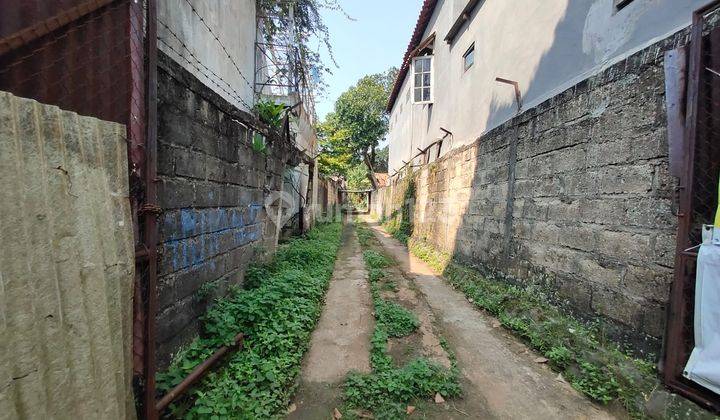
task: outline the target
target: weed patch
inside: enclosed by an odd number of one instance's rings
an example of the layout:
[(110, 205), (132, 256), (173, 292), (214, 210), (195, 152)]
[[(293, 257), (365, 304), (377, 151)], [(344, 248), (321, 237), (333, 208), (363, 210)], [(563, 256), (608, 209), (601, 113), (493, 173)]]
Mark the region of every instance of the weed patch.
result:
[(378, 298), (375, 304), (376, 318), (377, 323), (382, 324), (382, 328), (384, 329), (389, 337), (403, 337), (408, 335), (415, 331), (419, 326), (419, 322), (413, 313), (396, 303)]
[(372, 232), (367, 229), (356, 229), (356, 231), (358, 238), (359, 242), (362, 247), (366, 247), (368, 245), (369, 241), (372, 237)]
[(365, 250), (363, 253), (363, 257), (365, 261), (367, 267), (371, 269), (381, 269), (390, 266), (391, 262), (389, 258), (382, 254), (376, 251), (372, 250)]
[(397, 214), (394, 214), (382, 225), (386, 232), (387, 232), (401, 242), (406, 245), (412, 233), (412, 225), (407, 221)]
[(167, 371), (157, 375), (160, 390), (168, 390), (177, 384), (193, 369), (221, 345), (229, 343), (237, 333), (242, 332), (246, 335), (243, 349), (230, 356), (220, 368), (208, 374), (199, 386), (192, 389), (186, 398), (173, 406), (173, 415), (185, 418), (271, 418), (281, 416), (292, 394), (303, 356), (309, 344), (310, 335), (320, 315), (323, 300), (331, 275), (340, 240), (341, 224), (335, 223), (316, 227), (304, 237), (295, 239), (280, 247), (270, 263), (253, 267), (246, 272), (246, 289), (234, 288), (228, 297), (218, 300), (204, 317), (202, 334), (176, 360)]
[[(396, 303), (382, 298), (379, 290), (388, 290), (397, 286), (386, 281), (382, 269), (392, 265), (392, 260), (377, 251), (366, 249), (363, 254), (368, 269), (372, 296), (375, 308), (376, 324), (372, 338), (370, 358), (372, 370), (370, 374), (350, 373), (344, 384), (345, 404), (352, 409), (360, 409), (372, 411), (375, 419), (390, 419), (405, 418), (407, 403), (417, 400), (432, 398), (437, 392), (446, 397), (460, 396), (461, 391), (458, 378), (459, 373), (454, 361), (450, 370), (423, 358), (413, 360), (403, 366), (397, 367), (388, 353), (387, 344), (390, 337), (402, 337), (413, 333), (419, 326), (419, 322), (413, 313)], [(368, 246), (372, 240), (372, 233), (363, 224), (357, 224), (358, 237), (365, 237), (364, 247)]]

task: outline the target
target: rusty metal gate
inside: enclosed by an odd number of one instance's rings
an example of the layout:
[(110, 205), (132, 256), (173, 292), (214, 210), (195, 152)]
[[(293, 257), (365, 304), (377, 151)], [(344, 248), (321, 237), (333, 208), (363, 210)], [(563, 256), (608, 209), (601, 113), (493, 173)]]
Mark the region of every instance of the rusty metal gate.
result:
[(154, 0), (61, 0), (50, 2), (39, 0), (0, 0), (0, 89), (83, 115), (124, 124), (127, 132), (131, 201), (136, 254), (136, 274), (133, 313), (133, 368), (138, 392), (143, 394), (141, 409), (146, 417), (155, 417), (155, 386), (154, 319), (145, 315), (154, 313), (157, 254), (156, 249), (157, 239), (156, 216), (159, 209), (156, 200), (156, 25)]
[(694, 347), (694, 304), (697, 251), (696, 246), (701, 243), (701, 228), (703, 224), (712, 224), (718, 202), (718, 178), (720, 174), (720, 27), (716, 29), (718, 16), (718, 3), (695, 12), (691, 32), (691, 43), (689, 47), (685, 131), (683, 142), (681, 175), (678, 188), (679, 196), (677, 243), (675, 263), (675, 275), (671, 293), (663, 371), (665, 383), (673, 390), (715, 411), (720, 411), (720, 396), (683, 377), (683, 370)]

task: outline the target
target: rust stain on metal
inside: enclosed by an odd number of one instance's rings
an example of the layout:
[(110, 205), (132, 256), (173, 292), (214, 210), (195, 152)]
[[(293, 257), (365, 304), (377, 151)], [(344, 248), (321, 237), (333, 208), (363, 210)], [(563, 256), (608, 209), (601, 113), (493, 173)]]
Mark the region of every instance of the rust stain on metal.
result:
[(665, 73), (665, 83), (667, 117), (670, 174), (678, 178), (682, 176), (682, 170), (683, 146), (685, 130), (685, 118), (684, 99), (686, 94), (687, 54), (686, 47), (665, 52), (665, 59), (664, 63)]
[(154, 211), (143, 211), (142, 215), (144, 223), (144, 244), (148, 251), (147, 268), (147, 299), (145, 333), (146, 340), (145, 353), (145, 381), (144, 400), (145, 418), (151, 420), (156, 419), (160, 416), (155, 404), (156, 396), (156, 330), (158, 257), (157, 248), (158, 238), (157, 217), (158, 213), (154, 210), (159, 209), (157, 198), (157, 183), (151, 181), (157, 178), (157, 4), (155, 0), (148, 0), (146, 15), (145, 53), (147, 58), (146, 79), (145, 91), (146, 95), (146, 134), (144, 151), (145, 155), (145, 170), (142, 178), (145, 195), (145, 201), (140, 209), (150, 209)]
[(154, 406), (156, 412), (161, 412), (166, 408), (175, 400), (181, 396), (195, 383), (204, 377), (208, 370), (220, 360), (228, 353), (234, 350), (241, 348), (244, 338), (243, 334), (239, 334), (235, 337), (233, 346), (223, 346), (202, 363), (195, 368), (183, 381), (162, 397)]

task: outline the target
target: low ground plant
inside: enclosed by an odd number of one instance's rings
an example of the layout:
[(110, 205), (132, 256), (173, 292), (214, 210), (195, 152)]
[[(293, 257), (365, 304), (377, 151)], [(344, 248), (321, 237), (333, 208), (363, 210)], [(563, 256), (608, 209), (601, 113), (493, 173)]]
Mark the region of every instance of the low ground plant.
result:
[(397, 239), (406, 245), (412, 233), (412, 225), (408, 221), (397, 214), (393, 214), (390, 218), (385, 221), (382, 225), (385, 231)]
[[(345, 404), (351, 409), (371, 410), (375, 419), (395, 419), (405, 417), (407, 404), (413, 401), (431, 398), (438, 392), (445, 397), (460, 396), (459, 373), (454, 361), (451, 369), (445, 368), (424, 358), (417, 358), (402, 366), (396, 366), (387, 349), (388, 340), (392, 337), (404, 337), (416, 331), (420, 323), (412, 312), (400, 305), (381, 296), (381, 290), (392, 290), (395, 286), (392, 280), (387, 279), (383, 270), (393, 264), (392, 260), (383, 254), (371, 249), (367, 249), (362, 253), (368, 270), (372, 296), (375, 309), (376, 325), (371, 341), (370, 357), (372, 372), (368, 374), (356, 373), (349, 374), (344, 384)], [(358, 238), (365, 238), (363, 247), (367, 248), (374, 240), (370, 231), (362, 223), (357, 226)]]
[(176, 358), (168, 370), (158, 375), (158, 384), (161, 390), (167, 390), (179, 383), (189, 372), (222, 345), (230, 343), (240, 331), (246, 336), (243, 348), (229, 357), (221, 366), (212, 372), (182, 400), (172, 407), (174, 416), (186, 418), (233, 418), (248, 419), (281, 417), (293, 392), (303, 356), (309, 344), (309, 339), (321, 311), (323, 300), (332, 271), (340, 240), (341, 224), (335, 223), (316, 227), (304, 237), (292, 240), (281, 246), (270, 263), (253, 266), (246, 274), (246, 288), (232, 290), (228, 297), (217, 300), (203, 318), (202, 334)]
[(442, 274), (453, 287), (462, 292), (476, 306), (485, 310), (499, 319), (501, 324), (527, 341), (529, 345), (546, 357), (553, 368), (562, 373), (572, 386), (595, 401), (605, 404), (614, 401), (621, 403), (633, 417), (642, 417), (646, 400), (658, 383), (653, 365), (647, 361), (633, 358), (625, 354), (615, 345), (599, 338), (601, 334), (591, 327), (578, 321), (554, 305), (539, 291), (532, 288), (525, 289), (511, 284), (488, 270), (481, 271), (452, 260), (449, 255), (438, 251), (424, 241), (411, 239), (409, 245), (411, 252)]
[(376, 322), (381, 324), (389, 337), (403, 337), (408, 335), (415, 331), (419, 326), (419, 322), (414, 314), (395, 302), (379, 298), (376, 302), (375, 306), (376, 316)]

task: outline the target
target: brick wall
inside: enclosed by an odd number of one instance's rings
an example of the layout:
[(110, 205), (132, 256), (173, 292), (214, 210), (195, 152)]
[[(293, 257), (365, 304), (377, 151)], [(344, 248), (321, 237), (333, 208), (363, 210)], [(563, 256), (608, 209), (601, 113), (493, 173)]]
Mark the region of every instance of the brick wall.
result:
[[(542, 284), (557, 300), (582, 317), (602, 316), (608, 322), (610, 334), (640, 350), (658, 351), (664, 330), (666, 305), (673, 271), (676, 221), (671, 200), (675, 180), (669, 175), (664, 96), (663, 52), (686, 41), (685, 30), (634, 55), (498, 127), (468, 146), (455, 150), (415, 172), (414, 236), (426, 239), (442, 250), (453, 252), (457, 259), (499, 270), (511, 276), (511, 281)], [(376, 194), (374, 212), (388, 216), (399, 207), (408, 180), (398, 181)]]
[(266, 153), (256, 152), (250, 146), (253, 133), (248, 127), (252, 117), (237, 110), (166, 56), (160, 55), (158, 77), (159, 113), (158, 146), (159, 199), (163, 212), (160, 218), (160, 241), (162, 248), (159, 283), (158, 350), (160, 365), (165, 365), (174, 351), (198, 334), (198, 319), (215, 297), (223, 295), (230, 284), (241, 284), (248, 264), (260, 254), (274, 247), (276, 231), (273, 223), (269, 221), (265, 207), (266, 198), (281, 188), (282, 174), (289, 158), (297, 155), (288, 144), (273, 140)]

